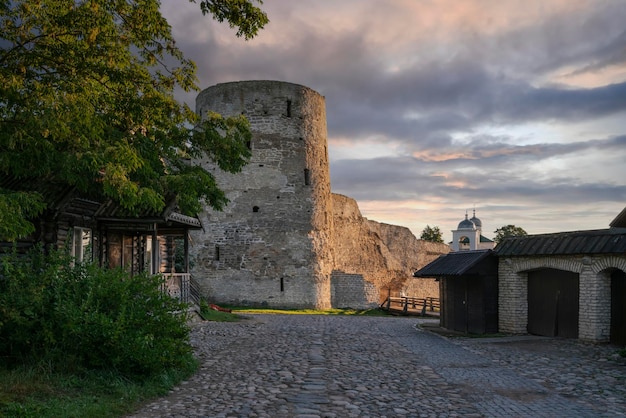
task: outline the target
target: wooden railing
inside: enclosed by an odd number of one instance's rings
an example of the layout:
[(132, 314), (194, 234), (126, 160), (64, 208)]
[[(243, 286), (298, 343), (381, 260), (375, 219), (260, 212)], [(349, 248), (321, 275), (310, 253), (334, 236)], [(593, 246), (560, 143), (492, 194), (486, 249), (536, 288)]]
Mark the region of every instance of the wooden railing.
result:
[(429, 297), (423, 298), (419, 298), (404, 296), (399, 297), (388, 297), (384, 303), (380, 307), (381, 309), (389, 311), (400, 311), (404, 314), (407, 314), (411, 312), (419, 312), (423, 317), (429, 312), (433, 313), (440, 311), (440, 302), (439, 298)]
[(165, 280), (162, 286), (162, 290), (168, 293), (172, 297), (178, 299), (182, 302), (188, 303), (192, 302), (191, 297), (191, 273), (162, 273)]

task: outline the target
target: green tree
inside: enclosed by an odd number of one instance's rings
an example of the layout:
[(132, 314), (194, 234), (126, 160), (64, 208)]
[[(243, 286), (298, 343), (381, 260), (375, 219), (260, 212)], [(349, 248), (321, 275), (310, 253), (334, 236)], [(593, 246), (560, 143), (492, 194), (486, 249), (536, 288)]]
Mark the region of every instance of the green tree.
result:
[(493, 240), (497, 243), (501, 242), (504, 238), (518, 236), (524, 236), (528, 235), (526, 231), (522, 228), (514, 225), (509, 224), (497, 229), (493, 232), (496, 234)]
[(442, 234), (438, 226), (431, 227), (428, 225), (421, 231), (420, 239), (427, 241), (438, 243), (444, 243), (443, 239)]
[[(177, 195), (180, 208), (186, 214), (198, 213), (203, 201), (218, 210), (228, 202), (210, 172), (191, 162), (194, 157), (209, 157), (223, 170), (237, 173), (248, 160), (249, 125), (245, 117), (223, 118), (216, 114), (204, 115), (204, 122), (187, 105), (176, 102), (173, 93), (175, 89), (197, 90), (194, 62), (186, 59), (176, 45), (167, 21), (160, 13), (158, 0), (13, 0), (0, 3), (0, 178), (11, 178), (23, 183), (30, 178), (69, 186), (96, 196), (113, 198), (131, 213), (147, 210), (161, 211), (169, 197)], [(44, 208), (41, 193), (4, 188), (0, 182), (0, 239), (12, 240), (33, 231), (33, 226), (23, 219), (38, 215)], [(254, 5), (255, 0), (190, 0), (199, 5), (202, 13), (237, 28), (237, 35), (249, 40), (268, 22), (267, 15)]]

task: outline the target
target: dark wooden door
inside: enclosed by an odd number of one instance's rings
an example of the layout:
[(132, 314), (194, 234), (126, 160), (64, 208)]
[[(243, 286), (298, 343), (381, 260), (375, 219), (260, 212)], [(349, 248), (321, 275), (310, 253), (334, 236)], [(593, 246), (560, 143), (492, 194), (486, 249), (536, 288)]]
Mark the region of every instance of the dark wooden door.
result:
[(473, 277), (473, 278), (466, 280), (467, 308), (467, 332), (477, 334), (485, 334), (485, 312), (483, 295), (484, 295), (482, 280), (478, 277)]
[(544, 269), (528, 272), (528, 333), (545, 336), (556, 336), (568, 338), (578, 338), (579, 284), (579, 278), (577, 273), (553, 269)]
[(467, 300), (466, 280), (463, 276), (449, 281), (452, 285), (454, 310), (453, 315), (453, 325), (452, 329), (461, 332), (467, 332)]
[(611, 331), (610, 341), (615, 344), (622, 345), (626, 345), (626, 273), (620, 270), (612, 273), (611, 278)]

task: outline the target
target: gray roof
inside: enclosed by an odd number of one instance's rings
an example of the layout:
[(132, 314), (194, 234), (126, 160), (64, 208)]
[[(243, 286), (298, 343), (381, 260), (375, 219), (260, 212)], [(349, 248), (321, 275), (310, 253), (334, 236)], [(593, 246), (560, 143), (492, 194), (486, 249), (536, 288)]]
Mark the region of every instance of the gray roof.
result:
[(610, 224), (610, 227), (613, 227), (626, 228), (626, 207), (625, 207)]
[(612, 228), (610, 229), (578, 231), (504, 238), (496, 247), (494, 251), (499, 256), (558, 255), (576, 254), (580, 255), (601, 254), (626, 254), (626, 228)]
[(200, 220), (196, 217), (192, 217), (176, 212), (171, 212), (166, 218), (167, 221), (174, 221), (184, 225), (186, 225), (198, 228), (202, 227)]
[(476, 227), (474, 223), (471, 220), (467, 219), (467, 215), (465, 219), (458, 224), (457, 230), (465, 229), (469, 229), (474, 230)]
[(414, 273), (414, 277), (429, 277), (452, 276), (460, 276), (466, 274), (471, 273), (473, 268), (477, 266), (481, 262), (494, 254), (492, 250), (476, 250), (472, 251), (458, 251), (442, 255), (421, 269)]
[(474, 223), (474, 224), (477, 228), (482, 227), (482, 221), (474, 215), (473, 217), (469, 219), (470, 221)]
[[(76, 188), (62, 183), (52, 182), (39, 178), (20, 179), (10, 176), (0, 177), (0, 188), (5, 188), (11, 190), (19, 190), (36, 191), (42, 194), (48, 210), (58, 210), (62, 207), (68, 211), (84, 210), (76, 215), (85, 215), (94, 216), (99, 220), (154, 223), (154, 222), (175, 224), (181, 226), (199, 229), (203, 226), (198, 218), (189, 216), (176, 212), (176, 201), (172, 197), (166, 208), (160, 212), (145, 210), (138, 214), (131, 214), (119, 204), (110, 199), (103, 201), (96, 196), (91, 196), (85, 193), (78, 192)], [(67, 207), (70, 200), (73, 207)]]
[(129, 224), (131, 223), (144, 224), (156, 223), (161, 225), (166, 224), (178, 227), (187, 227), (195, 229), (203, 228), (198, 218), (185, 215), (175, 211), (176, 207), (176, 200), (172, 198), (169, 203), (162, 211), (147, 210), (137, 215), (135, 215), (129, 212), (119, 204), (110, 199), (103, 203), (95, 214), (96, 218), (101, 221), (118, 222)]

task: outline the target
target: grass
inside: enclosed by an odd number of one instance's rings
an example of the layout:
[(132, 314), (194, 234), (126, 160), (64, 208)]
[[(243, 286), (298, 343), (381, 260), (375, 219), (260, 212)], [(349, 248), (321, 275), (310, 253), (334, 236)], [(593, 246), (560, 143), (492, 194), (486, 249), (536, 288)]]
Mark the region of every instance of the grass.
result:
[(50, 371), (46, 364), (26, 365), (10, 369), (0, 368), (0, 416), (10, 418), (43, 418), (52, 417), (101, 418), (118, 417), (133, 411), (143, 402), (149, 399), (164, 395), (176, 384), (193, 373), (197, 369), (197, 364), (190, 365), (187, 370), (170, 371), (141, 382), (129, 380), (112, 371), (87, 372), (79, 374), (62, 373)]
[(202, 308), (198, 313), (202, 319), (207, 321), (222, 322), (237, 322), (243, 318), (235, 313), (231, 313), (219, 311), (214, 310), (207, 307), (208, 308)]
[(239, 306), (221, 305), (221, 308), (228, 309), (231, 311), (230, 313), (211, 309), (209, 304), (205, 301), (201, 301), (199, 314), (204, 320), (224, 322), (234, 322), (242, 319), (241, 314), (281, 314), (304, 315), (340, 315), (363, 316), (387, 316), (387, 313), (377, 308), (373, 309), (361, 310), (348, 308), (320, 310), (310, 309), (266, 308), (268, 307), (247, 307)]
[(337, 309), (318, 310), (310, 309), (282, 309), (274, 308), (252, 307), (236, 307), (230, 307), (230, 308), (234, 314), (283, 314), (306, 315), (339, 315), (362, 316), (388, 316), (388, 314), (378, 309), (359, 310), (347, 308)]

